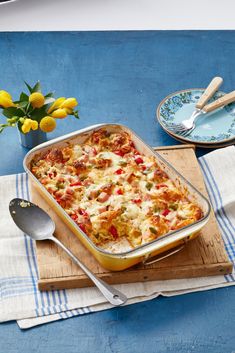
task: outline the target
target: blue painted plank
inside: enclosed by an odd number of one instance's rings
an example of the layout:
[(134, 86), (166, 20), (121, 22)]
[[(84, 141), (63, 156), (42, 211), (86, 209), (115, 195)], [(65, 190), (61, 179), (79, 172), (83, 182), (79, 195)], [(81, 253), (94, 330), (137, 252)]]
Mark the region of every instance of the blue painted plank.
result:
[[(205, 31), (178, 31), (174, 32), (164, 31), (144, 31), (142, 32), (89, 32), (19, 33), (0, 33), (0, 65), (2, 71), (0, 84), (2, 88), (10, 91), (16, 100), (19, 92), (23, 87), (23, 80), (33, 83), (40, 78), (45, 92), (55, 89), (57, 96), (76, 96), (80, 102), (80, 121), (70, 118), (58, 122), (58, 129), (49, 136), (55, 137), (91, 124), (101, 122), (115, 122), (129, 125), (133, 129), (152, 145), (170, 145), (179, 143), (162, 131), (155, 118), (156, 107), (165, 96), (172, 92), (185, 88), (205, 86), (214, 75), (220, 75), (224, 77), (224, 86), (225, 92), (234, 89), (235, 74), (233, 69), (232, 60), (235, 55), (234, 31), (217, 31), (213, 32)], [(4, 146), (5, 158), (9, 163), (1, 163), (1, 174), (14, 173), (22, 170), (22, 160), (25, 150), (18, 145), (17, 131), (13, 130), (0, 135), (0, 144)]]
[(140, 304), (133, 305), (123, 308), (117, 308), (106, 311), (73, 318), (37, 327), (23, 332), (13, 323), (2, 324), (0, 328), (1, 347), (0, 353), (20, 353), (24, 352), (51, 353), (75, 353), (93, 352), (112, 353), (141, 353), (145, 352), (152, 353), (158, 352), (163, 353), (232, 353), (234, 349), (234, 304), (235, 288), (221, 289), (169, 298), (162, 297)]
[[(172, 145), (178, 143), (162, 131), (155, 118), (156, 107), (164, 97), (170, 93), (181, 89), (205, 86), (214, 75), (224, 76), (224, 91), (234, 90), (235, 74), (233, 60), (235, 56), (235, 31), (135, 31), (133, 32), (69, 32), (37, 33), (0, 33), (0, 89), (10, 90), (15, 100), (23, 85), (23, 80), (33, 83), (40, 78), (44, 92), (55, 90), (58, 96), (76, 96), (80, 102), (80, 121), (70, 118), (59, 121), (57, 129), (51, 134), (52, 138), (98, 122), (112, 122), (125, 124), (131, 127), (151, 145)], [(70, 319), (22, 332), (18, 328), (14, 322), (0, 325), (0, 353), (37, 352), (97, 352), (170, 352), (227, 353), (235, 351), (234, 326), (234, 301), (235, 287), (168, 298), (161, 298), (144, 303)], [(12, 128), (0, 135), (0, 175), (22, 172), (22, 159), (27, 150), (19, 145), (17, 131)], [(199, 149), (198, 156), (206, 152)]]

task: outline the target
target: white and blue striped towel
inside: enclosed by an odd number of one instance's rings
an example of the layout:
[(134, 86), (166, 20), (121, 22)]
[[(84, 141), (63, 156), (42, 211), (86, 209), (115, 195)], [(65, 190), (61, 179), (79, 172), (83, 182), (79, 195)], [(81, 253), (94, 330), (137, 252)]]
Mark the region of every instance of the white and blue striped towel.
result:
[[(16, 319), (20, 328), (27, 328), (41, 324), (110, 308), (109, 304), (105, 302), (103, 296), (94, 288), (89, 288), (43, 292), (38, 292), (37, 283), (38, 274), (33, 241), (16, 227), (9, 215), (8, 206), (10, 200), (15, 197), (30, 199), (27, 174), (0, 177), (0, 300), (0, 322)], [(233, 146), (214, 151), (199, 159), (209, 194), (224, 241), (226, 250), (230, 259), (234, 263), (235, 257), (235, 148)], [(128, 304), (134, 303), (154, 298), (161, 294), (169, 296), (221, 287), (235, 284), (235, 276), (231, 275), (189, 279), (157, 281), (145, 283), (126, 284), (115, 286), (129, 296)]]

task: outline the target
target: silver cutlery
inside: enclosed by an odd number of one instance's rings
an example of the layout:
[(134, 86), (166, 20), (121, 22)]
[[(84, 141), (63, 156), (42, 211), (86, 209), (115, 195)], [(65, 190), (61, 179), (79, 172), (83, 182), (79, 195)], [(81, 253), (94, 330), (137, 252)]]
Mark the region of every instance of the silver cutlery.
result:
[(34, 204), (28, 201), (19, 198), (15, 198), (9, 202), (9, 210), (12, 217), (16, 225), (25, 233), (33, 239), (38, 241), (43, 240), (50, 240), (57, 244), (61, 248), (69, 255), (72, 259), (83, 271), (91, 280), (104, 296), (111, 304), (115, 306), (119, 306), (123, 304), (127, 301), (127, 297), (124, 294), (112, 287), (96, 276), (62, 243), (53, 235), (55, 230), (55, 223), (46, 212)]
[(173, 123), (167, 124), (167, 128), (173, 132), (180, 135), (184, 136), (192, 132), (195, 127), (195, 122), (198, 116), (199, 116), (204, 113), (203, 112), (202, 108), (203, 109), (209, 100), (214, 94), (216, 92), (223, 82), (223, 79), (220, 77), (214, 77), (196, 104), (195, 109), (189, 119), (184, 120), (180, 123), (179, 124)]

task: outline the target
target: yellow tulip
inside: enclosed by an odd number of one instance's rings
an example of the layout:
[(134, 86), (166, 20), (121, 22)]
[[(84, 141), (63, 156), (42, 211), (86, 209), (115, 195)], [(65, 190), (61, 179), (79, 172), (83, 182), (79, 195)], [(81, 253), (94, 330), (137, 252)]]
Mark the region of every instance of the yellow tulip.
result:
[(54, 110), (51, 115), (54, 118), (62, 119), (66, 117), (67, 116), (67, 112), (65, 108), (60, 108), (55, 110)]
[(15, 105), (12, 100), (13, 99), (9, 99), (5, 94), (1, 94), (0, 97), (0, 107), (5, 108), (14, 107)]
[(49, 116), (45, 116), (40, 122), (40, 125), (39, 123), (40, 129), (44, 132), (50, 132), (54, 130), (56, 126), (56, 121), (53, 117)]
[(26, 134), (27, 133), (31, 130), (31, 124), (32, 120), (27, 118), (28, 119), (25, 119), (24, 123), (21, 128), (22, 132)]
[(73, 109), (69, 108), (63, 108), (61, 109), (66, 109), (67, 114), (70, 115), (73, 113)]
[(44, 105), (45, 101), (45, 98), (42, 93), (38, 92), (36, 92), (32, 93), (29, 97), (29, 101), (33, 107), (34, 108), (40, 108)]
[(60, 108), (61, 104), (67, 99), (64, 97), (59, 97), (61, 98), (56, 99), (49, 109), (48, 110), (48, 114), (49, 114), (55, 110), (59, 108)]
[(38, 128), (38, 122), (34, 120), (31, 120), (31, 126), (32, 130), (37, 130)]
[(26, 127), (24, 124), (21, 128), (22, 132), (25, 134), (29, 132), (30, 131), (30, 127)]
[(73, 109), (76, 105), (77, 107), (78, 103), (76, 99), (77, 98), (70, 98), (66, 99), (61, 105), (61, 108), (68, 108)]
[(6, 91), (4, 90), (0, 90), (0, 95), (4, 96), (9, 99), (12, 100), (12, 98), (10, 94)]

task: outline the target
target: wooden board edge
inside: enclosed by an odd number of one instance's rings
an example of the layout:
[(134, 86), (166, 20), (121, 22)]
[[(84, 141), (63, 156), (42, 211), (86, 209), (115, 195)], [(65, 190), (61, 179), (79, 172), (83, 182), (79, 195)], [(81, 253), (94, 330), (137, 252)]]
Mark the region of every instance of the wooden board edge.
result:
[[(169, 274), (167, 274), (169, 268), (159, 269), (154, 269), (154, 274), (151, 274), (152, 268), (147, 267), (141, 270), (133, 268), (123, 281), (123, 277), (119, 282), (120, 272), (116, 272), (100, 274), (99, 277), (111, 284), (123, 283), (144, 282), (159, 280), (168, 280), (172, 279), (172, 275), (169, 279)], [(92, 284), (88, 278), (84, 275), (76, 276), (60, 277), (54, 277), (49, 279), (45, 278), (39, 279), (38, 284), (39, 290), (44, 291), (59, 289), (79, 288), (92, 286)], [(189, 278), (187, 272), (189, 269), (193, 273), (190, 278), (201, 277), (205, 277), (205, 264), (201, 265), (182, 265), (180, 269), (179, 273), (175, 273), (174, 279)], [(220, 263), (206, 265), (208, 272), (208, 276), (224, 275), (232, 272), (233, 264), (225, 259)], [(195, 152), (195, 145), (189, 144), (154, 147), (155, 150), (160, 151), (164, 151), (186, 149), (190, 149)], [(130, 278), (134, 275), (135, 278)], [(225, 253), (227, 255), (226, 250)]]
[[(93, 283), (84, 275), (79, 276), (70, 276), (62, 278), (40, 279), (38, 281), (38, 289), (41, 291), (46, 291), (62, 289), (67, 289), (89, 287), (93, 286)], [(126, 272), (126, 277), (124, 281), (122, 278), (120, 283), (124, 283), (145, 282), (157, 280), (168, 280), (173, 278), (169, 278), (169, 271), (166, 267), (163, 272), (161, 267), (159, 270), (155, 268), (154, 274), (151, 268), (146, 268), (140, 271), (138, 269)], [(183, 266), (177, 269), (175, 273), (174, 279), (180, 279), (187, 278), (186, 275), (189, 270), (191, 270), (193, 274), (189, 278), (204, 277), (205, 271), (205, 265), (194, 266), (190, 265), (191, 266)], [(207, 265), (207, 276), (226, 275), (232, 273), (233, 268), (233, 264), (229, 262)], [(113, 273), (102, 274), (98, 276), (105, 281), (110, 284), (117, 284), (117, 280), (119, 276), (120, 272), (111, 272)], [(134, 272), (136, 276), (132, 276)]]
[(167, 150), (184, 149), (193, 149), (195, 152), (195, 145), (191, 144), (183, 144), (179, 145), (175, 145), (167, 146), (163, 146), (153, 147), (153, 149), (157, 151), (163, 150)]

